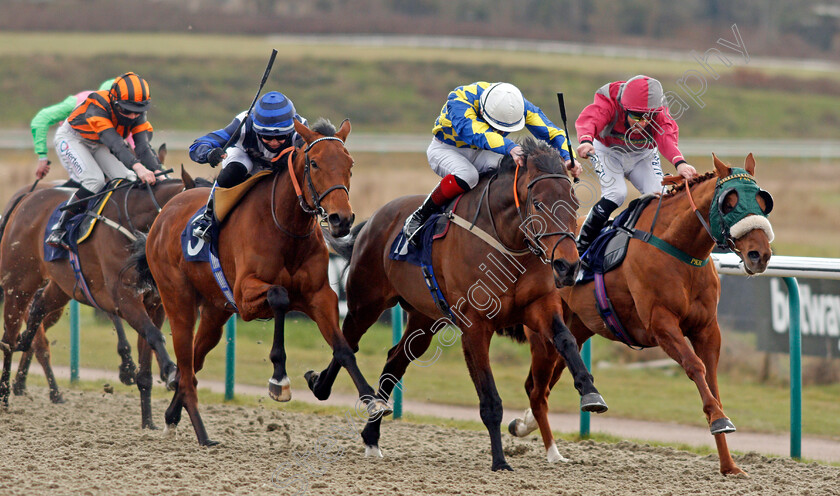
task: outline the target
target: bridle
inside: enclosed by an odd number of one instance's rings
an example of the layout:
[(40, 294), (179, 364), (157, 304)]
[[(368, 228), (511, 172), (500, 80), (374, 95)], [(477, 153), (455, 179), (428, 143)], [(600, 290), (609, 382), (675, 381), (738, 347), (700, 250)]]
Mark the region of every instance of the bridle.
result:
[[(533, 243), (525, 234), (525, 249), (514, 249), (508, 246), (503, 242), (496, 229), (492, 208), (489, 203), (489, 190), (491, 185), (498, 176), (497, 174), (491, 177), (480, 196), (477, 209), (471, 224), (474, 227), (483, 204), (488, 212), (490, 228), (493, 236), (508, 253), (517, 256), (525, 255), (530, 252), (539, 257), (542, 262), (548, 264), (553, 264), (556, 249), (563, 240), (567, 237), (575, 239), (574, 233), (567, 231), (560, 231), (535, 234)], [(536, 211), (543, 211), (542, 204), (533, 197), (533, 187), (540, 181), (547, 179), (563, 179), (571, 183), (571, 179), (565, 174), (550, 173), (539, 176), (530, 181), (527, 186), (526, 205), (531, 204)], [(517, 165), (514, 175), (513, 186), (514, 203), (522, 224), (526, 223), (527, 211), (523, 214), (517, 189), (519, 166)], [(561, 236), (552, 247), (550, 259), (546, 258), (546, 254), (539, 242), (542, 238), (555, 235)]]
[[(301, 209), (307, 214), (318, 217), (320, 224), (325, 224), (328, 214), (321, 204), (325, 197), (335, 190), (344, 190), (349, 198), (349, 190), (344, 184), (336, 184), (326, 189), (323, 193), (319, 194), (311, 176), (311, 160), (308, 155), (311, 148), (318, 142), (334, 140), (344, 144), (343, 140), (334, 136), (324, 136), (313, 141), (303, 150), (305, 159), (304, 172), (304, 181), (307, 187), (313, 207), (309, 206), (294, 171), (293, 156), (297, 148), (291, 146), (279, 152), (272, 162), (279, 160), (283, 155), (288, 154), (287, 165), (290, 177)], [(271, 205), (272, 216), (276, 227), (289, 236), (296, 238), (305, 238), (313, 233), (315, 226), (305, 235), (294, 234), (282, 227), (277, 219), (274, 203), (276, 195), (272, 194)], [(278, 175), (275, 173), (273, 191), (276, 187)]]
[[(574, 241), (576, 239), (574, 233), (560, 230), (551, 232), (534, 234), (533, 242), (527, 234), (525, 237), (525, 243), (529, 250), (535, 255), (544, 263), (553, 265), (556, 250), (560, 243), (568, 237)], [(539, 212), (544, 210), (540, 201), (534, 198), (533, 193), (533, 187), (540, 181), (547, 179), (562, 179), (568, 181), (571, 186), (572, 180), (565, 174), (550, 173), (539, 176), (533, 179), (528, 183), (527, 188), (526, 205), (532, 205), (535, 211)], [(520, 166), (517, 164), (516, 170), (514, 176), (513, 191), (516, 209), (522, 223), (526, 222), (527, 216), (523, 214), (520, 204), (517, 185), (518, 183), (518, 174)], [(559, 236), (552, 249), (550, 259), (546, 258), (546, 254), (540, 242), (541, 239), (550, 236)]]

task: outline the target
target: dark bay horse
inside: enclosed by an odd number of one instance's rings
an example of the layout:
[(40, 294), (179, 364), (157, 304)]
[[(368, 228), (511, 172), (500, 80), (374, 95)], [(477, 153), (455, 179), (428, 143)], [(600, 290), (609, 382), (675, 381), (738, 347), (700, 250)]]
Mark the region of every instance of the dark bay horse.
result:
[[(442, 293), (448, 301), (456, 324), (439, 309), (426, 286), (421, 267), (389, 259), (390, 249), (406, 218), (422, 200), (421, 196), (402, 197), (383, 206), (360, 228), (354, 228), (350, 239), (332, 241), (339, 253), (350, 260), (347, 284), (348, 310), (342, 329), (350, 345), (357, 349), (359, 340), (384, 310), (399, 302), (408, 314), (407, 331), (400, 342), (390, 350), (380, 380), (379, 398), (387, 399), (411, 362), (419, 358), (429, 347), (435, 334), (447, 327), (453, 337), (461, 337), (466, 363), (478, 394), (480, 414), (490, 436), (493, 470), (511, 470), (503, 454), (500, 430), (503, 406), (494, 382), (488, 349), (495, 330), (528, 324), (569, 363), (584, 411), (602, 412), (608, 410), (580, 356), (577, 344), (563, 321), (562, 301), (556, 287), (573, 283), (579, 264), (574, 235), (578, 202), (559, 154), (545, 143), (527, 140), (522, 146), (527, 155), (525, 168), (516, 168), (509, 156), (504, 159), (497, 174), (484, 179), (460, 200), (454, 213), (464, 219), (475, 219), (476, 231), (450, 225), (448, 235), (434, 244), (433, 267)], [(308, 384), (318, 398), (326, 399), (340, 367), (334, 359), (321, 374), (307, 373)], [(380, 417), (371, 417), (362, 433), (367, 452), (379, 456)], [(556, 450), (553, 442), (546, 446), (550, 457)]]
[[(50, 389), (50, 398), (53, 403), (63, 403), (64, 399), (59, 389), (51, 365), (50, 358), (51, 354), (49, 341), (47, 340), (44, 327), (40, 325), (34, 338), (30, 349), (22, 354), (12, 388), (15, 395), (24, 395), (26, 391), (26, 381), (33, 356), (37, 358), (42, 367)], [(127, 340), (121, 319), (113, 314), (108, 314), (114, 325), (118, 337), (117, 352), (121, 359), (119, 370), (119, 377), (121, 382), (127, 385), (134, 385), (135, 379), (136, 367), (131, 355), (131, 347)], [(14, 194), (3, 211), (2, 221), (0, 221), (0, 241), (7, 222), (12, 212), (23, 198), (37, 189), (53, 188), (63, 185), (66, 181), (55, 181), (43, 182), (37, 181), (32, 185), (24, 186)], [(0, 303), (5, 295), (0, 289)]]
[[(75, 277), (73, 268), (67, 258), (45, 263), (43, 240), (50, 213), (73, 193), (73, 189), (63, 188), (36, 190), (21, 201), (9, 218), (0, 247), (0, 277), (5, 295), (4, 319), (5, 331), (1, 346), (5, 354), (3, 373), (0, 383), (0, 401), (8, 404), (10, 371), (12, 351), (27, 351), (42, 324), (46, 330), (59, 319), (67, 302), (72, 298), (122, 318), (138, 332), (139, 369), (135, 379), (141, 396), (142, 427), (154, 428), (151, 416), (151, 352), (156, 353), (163, 380), (175, 374), (175, 365), (169, 358), (160, 328), (164, 315), (156, 292), (138, 289), (137, 274), (122, 270), (131, 251), (132, 244), (138, 233), (148, 229), (159, 212), (159, 206), (195, 182), (184, 172), (184, 180), (162, 180), (150, 189), (137, 183), (115, 190), (100, 215), (109, 221), (100, 220), (87, 241), (79, 245), (79, 260), (90, 294), (85, 293)], [(27, 310), (26, 331), (19, 337), (20, 325)]]
[[(50, 398), (53, 403), (63, 403), (64, 399), (59, 389), (51, 366), (49, 341), (47, 341), (45, 327), (41, 325), (33, 339), (32, 346), (22, 354), (12, 388), (15, 395), (19, 396), (26, 394), (26, 382), (33, 355), (37, 358), (42, 367), (50, 389)], [(136, 366), (131, 355), (131, 347), (127, 339), (122, 321), (119, 317), (113, 314), (107, 314), (114, 326), (117, 336), (117, 352), (121, 360), (119, 368), (119, 380), (126, 385), (135, 385)], [(11, 213), (23, 198), (37, 189), (41, 189), (58, 187), (73, 182), (59, 180), (43, 182), (39, 179), (31, 185), (21, 187), (11, 198), (4, 209), (0, 223), (0, 241)], [(168, 151), (164, 142), (159, 148), (157, 154), (159, 163), (164, 164)], [(0, 302), (2, 302), (4, 294), (0, 288)]]
[[(717, 445), (721, 474), (737, 474), (743, 472), (735, 463), (728, 449), (725, 434), (736, 429), (723, 412), (716, 375), (722, 335), (717, 320), (717, 306), (720, 295), (720, 280), (712, 262), (702, 266), (693, 266), (641, 240), (631, 239), (626, 257), (622, 265), (604, 275), (606, 289), (617, 315), (632, 343), (646, 347), (659, 346), (684, 369), (699, 391), (704, 412)], [(772, 208), (772, 198), (754, 184), (755, 160), (751, 154), (746, 158), (744, 171), (735, 171), (714, 157), (715, 171), (686, 183), (679, 183), (664, 195), (652, 234), (698, 261), (708, 259), (716, 243), (729, 246), (742, 259), (747, 275), (765, 272), (771, 254), (772, 228), (766, 216)], [(595, 334), (619, 342), (599, 315), (594, 294), (594, 281), (561, 289), (567, 324), (580, 345)], [(532, 334), (532, 367), (526, 382), (526, 391), (533, 402), (546, 397), (565, 367), (564, 359), (535, 341)], [(514, 420), (510, 431), (517, 435), (526, 435), (537, 427), (532, 419), (537, 420), (543, 437), (550, 434), (547, 418), (534, 410), (531, 418)], [(635, 228), (649, 232), (657, 211), (657, 201), (653, 200), (643, 212)], [(739, 182), (749, 185), (744, 191), (731, 187)], [(698, 218), (697, 213), (712, 227), (709, 233)], [(722, 225), (710, 220), (710, 213), (723, 219)]]
[[(274, 340), (270, 358), (274, 366), (274, 373), (269, 382), (269, 395), (278, 402), (291, 399), (290, 383), (285, 370), (284, 317), (289, 310), (301, 311), (312, 318), (333, 350), (333, 355), (351, 374), (359, 390), (360, 397), (372, 413), (383, 412), (388, 404), (375, 401), (373, 388), (366, 382), (356, 364), (353, 352), (340, 332), (337, 295), (330, 287), (328, 276), (328, 253), (318, 221), (326, 222), (333, 236), (348, 234), (354, 218), (349, 199), (349, 185), (353, 159), (343, 144), (352, 127), (346, 120), (337, 131), (328, 121), (320, 120), (311, 129), (295, 121), (295, 128), (305, 141), (305, 148), (283, 151), (273, 173), (256, 182), (222, 223), (218, 243), (218, 255), (240, 317), (246, 321), (261, 318), (275, 318)], [(190, 219), (207, 200), (206, 192), (188, 191), (176, 197), (164, 208), (148, 235), (144, 256), (137, 256), (137, 266), (150, 272), (157, 284), (171, 326), (179, 377), (174, 396), (165, 416), (167, 428), (176, 428), (183, 408), (187, 409), (200, 445), (219, 444), (209, 438), (198, 411), (196, 372), (203, 367), (206, 355), (220, 340), (223, 325), (234, 312), (215, 279), (209, 263), (185, 261), (179, 237)], [(194, 336), (194, 325), (200, 312), (200, 323)]]

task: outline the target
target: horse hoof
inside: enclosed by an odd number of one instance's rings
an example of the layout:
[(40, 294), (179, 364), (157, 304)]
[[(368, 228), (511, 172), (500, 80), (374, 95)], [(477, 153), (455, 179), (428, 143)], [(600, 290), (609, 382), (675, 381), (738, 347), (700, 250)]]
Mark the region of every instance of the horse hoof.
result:
[(144, 429), (155, 430), (159, 430), (159, 429), (154, 423), (150, 421), (151, 422), (144, 422), (141, 428)]
[(557, 449), (556, 444), (552, 443), (552, 444), (547, 450), (547, 459), (548, 463), (555, 463), (559, 462), (566, 463), (570, 462), (570, 460), (561, 455)]
[(517, 433), (517, 428), (519, 424), (523, 423), (521, 419), (516, 418), (511, 421), (508, 426), (508, 430), (510, 434), (516, 437), (519, 437)]
[(66, 402), (66, 401), (60, 391), (51, 391), (50, 394), (50, 399), (52, 403), (57, 404), (62, 404)]
[(19, 382), (15, 381), (12, 385), (12, 391), (15, 396), (22, 396), (26, 394), (26, 384), (22, 382)]
[(365, 457), (383, 458), (383, 455), (378, 445), (365, 445)]
[(385, 416), (393, 414), (393, 408), (385, 401), (378, 398), (372, 401), (367, 404), (368, 417), (369, 416), (368, 420), (377, 420)]
[(209, 439), (208, 439), (201, 443), (202, 446), (207, 447), (212, 447), (217, 446), (221, 443), (220, 442)]
[(711, 422), (710, 429), (712, 435), (729, 433), (737, 431), (734, 425), (728, 418), (724, 417)]
[(304, 377), (310, 390), (314, 392), (317, 381), (319, 377), (319, 374), (312, 370), (308, 370), (304, 375)]
[(290, 381), (287, 376), (279, 381), (277, 381), (273, 378), (269, 380), (269, 396), (274, 400), (280, 402), (286, 402), (290, 401), (292, 394), (291, 395)]
[(491, 466), (492, 471), (513, 471), (512, 467), (508, 464), (505, 462), (504, 462), (497, 464), (493, 464), (492, 468)]
[(581, 397), (581, 411), (597, 413), (603, 413), (607, 411), (608, 407), (601, 395), (598, 393), (588, 393)]
[(131, 366), (120, 366), (119, 377), (120, 381), (125, 385), (131, 386), (135, 384), (135, 367), (132, 363)]
[(172, 391), (176, 391), (178, 384), (177, 369), (173, 369), (169, 374), (166, 380), (166, 386), (167, 390)]
[(168, 437), (175, 437), (176, 434), (177, 424), (166, 424), (163, 431), (163, 434)]

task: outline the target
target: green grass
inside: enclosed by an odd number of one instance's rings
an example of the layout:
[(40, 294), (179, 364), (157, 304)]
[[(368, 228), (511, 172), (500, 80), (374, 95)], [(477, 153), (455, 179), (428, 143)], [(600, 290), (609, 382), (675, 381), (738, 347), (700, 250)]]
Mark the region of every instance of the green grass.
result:
[[(677, 366), (654, 370), (630, 370), (620, 367), (602, 368), (596, 366), (594, 373), (596, 384), (610, 406), (609, 415), (638, 419), (705, 426), (699, 395), (695, 386)], [(721, 375), (719, 382), (725, 411), (740, 430), (781, 433), (789, 431), (789, 392), (786, 385), (776, 383), (762, 384), (747, 379), (736, 369), (730, 374)], [(452, 347), (441, 347), (442, 352), (437, 362), (425, 367), (410, 366), (404, 381), (404, 397), (408, 399), (477, 407), (477, 396), (468, 374), (458, 342)], [(273, 326), (271, 322), (239, 322), (237, 336), (236, 382), (264, 386), (273, 370), (268, 357)], [(500, 338), (494, 339), (491, 349), (491, 361), (499, 392), (507, 408), (524, 410), (528, 405), (523, 386), (530, 360), (527, 346)], [(309, 369), (322, 370), (331, 356), (330, 350), (311, 321), (290, 319), (287, 323), (286, 345), (288, 372), (294, 388), (306, 389), (302, 374)], [(803, 434), (835, 438), (840, 430), (840, 384), (825, 386), (806, 386), (803, 391)], [(81, 367), (116, 370), (119, 360), (115, 352), (116, 340), (110, 327), (95, 321), (90, 308), (82, 308)], [(390, 327), (377, 324), (364, 336), (357, 358), (361, 369), (370, 383), (376, 381), (391, 343)], [(549, 403), (552, 411), (576, 413), (579, 399), (567, 372), (555, 387)], [(69, 356), (67, 322), (65, 318), (49, 333), (53, 343), (53, 363), (67, 365)], [(203, 379), (224, 380), (224, 343), (210, 353), (205, 370), (198, 374), (199, 388)], [(599, 338), (594, 341), (594, 364), (607, 360), (614, 362), (627, 351), (620, 346)], [(333, 391), (356, 393), (348, 375), (342, 371)], [(433, 355), (431, 350), (422, 358), (428, 361)]]
[(271, 46), (280, 50), (266, 89), (280, 89), (292, 98), (301, 114), (311, 119), (322, 115), (337, 122), (348, 116), (362, 132), (428, 133), (448, 92), (455, 86), (479, 80), (508, 80), (520, 86), (526, 96), (558, 121), (555, 93), (563, 90), (572, 119), (593, 97), (594, 91), (606, 82), (644, 73), (660, 78), (665, 86), (685, 100), (689, 110), (680, 118), (681, 136), (704, 137), (835, 138), (839, 118), (835, 103), (840, 92), (840, 75), (798, 70), (794, 76), (779, 76), (774, 68), (754, 67), (737, 59), (730, 68), (720, 68), (720, 80), (709, 79), (703, 107), (692, 101), (676, 84), (685, 71), (698, 68), (696, 63), (507, 51), (295, 44), (287, 38), (149, 33), (145, 34), (21, 33), (0, 33), (0, 98), (4, 103), (0, 127), (26, 127), (37, 109), (130, 69), (150, 80), (154, 102), (149, 118), (158, 129), (191, 129), (210, 130), (222, 127), (251, 101)]

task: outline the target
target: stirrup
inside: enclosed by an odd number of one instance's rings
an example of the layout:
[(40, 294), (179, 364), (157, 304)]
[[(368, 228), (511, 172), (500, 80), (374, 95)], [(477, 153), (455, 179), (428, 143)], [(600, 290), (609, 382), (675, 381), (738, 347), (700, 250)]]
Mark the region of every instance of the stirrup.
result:
[(66, 240), (66, 231), (62, 230), (54, 229), (45, 241), (49, 245), (55, 248), (69, 249), (69, 246)]
[(202, 240), (208, 244), (211, 240), (210, 231), (211, 223), (201, 224), (195, 227), (192, 234), (195, 237)]

